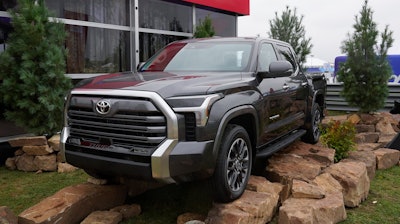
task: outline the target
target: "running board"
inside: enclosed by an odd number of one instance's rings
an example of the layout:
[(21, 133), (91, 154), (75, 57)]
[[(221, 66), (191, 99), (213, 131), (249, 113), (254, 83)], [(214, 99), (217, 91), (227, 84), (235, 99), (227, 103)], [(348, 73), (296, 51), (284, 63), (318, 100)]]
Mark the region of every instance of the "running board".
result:
[(267, 157), (285, 147), (286, 147), (295, 141), (299, 138), (306, 134), (306, 130), (302, 129), (301, 129), (281, 138), (284, 140), (280, 140), (268, 146), (264, 149), (258, 152), (257, 153), (256, 158), (258, 159)]

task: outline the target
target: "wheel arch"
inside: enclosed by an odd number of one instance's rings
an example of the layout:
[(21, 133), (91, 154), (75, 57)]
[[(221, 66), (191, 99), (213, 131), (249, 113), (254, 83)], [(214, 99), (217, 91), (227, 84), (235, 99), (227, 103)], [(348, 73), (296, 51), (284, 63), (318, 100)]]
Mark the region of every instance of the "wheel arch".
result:
[(251, 141), (253, 157), (254, 158), (256, 147), (257, 138), (257, 134), (259, 129), (259, 124), (256, 109), (250, 105), (243, 105), (245, 106), (240, 106), (232, 109), (227, 112), (222, 118), (216, 134), (215, 143), (213, 149), (213, 156), (216, 160), (221, 143), (224, 132), (228, 124), (236, 124), (242, 126), (247, 132)]

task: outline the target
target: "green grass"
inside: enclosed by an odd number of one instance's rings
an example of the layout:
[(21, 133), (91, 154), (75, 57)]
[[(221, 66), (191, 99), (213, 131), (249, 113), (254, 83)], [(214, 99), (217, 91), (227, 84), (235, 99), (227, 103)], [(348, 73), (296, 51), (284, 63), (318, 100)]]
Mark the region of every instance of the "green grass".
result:
[[(136, 203), (141, 205), (142, 209), (142, 214), (124, 222), (124, 224), (135, 223), (135, 224), (150, 223), (154, 224), (161, 223), (175, 223), (178, 216), (186, 212), (191, 212), (206, 215), (212, 206), (211, 193), (210, 186), (206, 180), (178, 185), (170, 185), (157, 189), (151, 190), (139, 196), (126, 199), (128, 204)], [(66, 186), (72, 185), (85, 182), (88, 177), (81, 169), (73, 173), (61, 174), (55, 172), (35, 174), (18, 171), (10, 171), (0, 166), (0, 205), (6, 205), (17, 215), (24, 210), (53, 194)], [(351, 209), (347, 209), (347, 218), (342, 224), (364, 223), (373, 224), (396, 223), (400, 223), (400, 167), (398, 166), (385, 170), (378, 170), (376, 176), (371, 184), (370, 193), (367, 200), (362, 203), (359, 207)]]
[(64, 187), (80, 183), (86, 182), (88, 175), (81, 170), (70, 173), (65, 173), (49, 172), (37, 173), (17, 171), (9, 171), (4, 167), (0, 167), (0, 206), (7, 206), (12, 210), (14, 214), (18, 215), (24, 210), (39, 202), (46, 197), (50, 196)]
[(386, 170), (378, 170), (374, 179), (371, 183), (370, 192), (368, 198), (359, 207), (352, 209), (347, 209), (347, 219), (342, 224), (363, 223), (375, 224), (394, 223), (400, 223), (400, 166), (396, 166)]

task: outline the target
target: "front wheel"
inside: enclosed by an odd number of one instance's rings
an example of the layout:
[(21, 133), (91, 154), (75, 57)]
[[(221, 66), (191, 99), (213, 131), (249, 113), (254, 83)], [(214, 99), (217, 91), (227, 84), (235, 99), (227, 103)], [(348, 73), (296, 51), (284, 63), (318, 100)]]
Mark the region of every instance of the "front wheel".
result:
[(250, 176), (252, 164), (252, 149), (249, 137), (245, 129), (238, 125), (228, 125), (225, 131), (218, 156), (214, 174), (212, 178), (214, 189), (214, 200), (218, 202), (230, 202), (240, 197), (244, 192)]
[(322, 120), (321, 111), (321, 110), (318, 104), (316, 103), (314, 103), (314, 104), (311, 111), (311, 117), (310, 126), (307, 130), (307, 132), (305, 136), (303, 136), (302, 140), (308, 143), (310, 143), (314, 144), (318, 142), (321, 133), (320, 130), (320, 124)]

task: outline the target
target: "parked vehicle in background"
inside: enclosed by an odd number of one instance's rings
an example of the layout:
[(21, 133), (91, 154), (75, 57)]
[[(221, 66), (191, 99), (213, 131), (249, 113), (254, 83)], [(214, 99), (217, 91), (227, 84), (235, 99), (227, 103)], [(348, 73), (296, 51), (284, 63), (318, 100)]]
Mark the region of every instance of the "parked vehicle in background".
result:
[(70, 92), (65, 105), (65, 123), (61, 137), (62, 152), (67, 162), (83, 169), (95, 177), (118, 177), (160, 181), (168, 183), (175, 183), (210, 177), (213, 183), (216, 201), (227, 202), (237, 199), (243, 193), (256, 158), (264, 158), (300, 138), (311, 143), (316, 143), (319, 138), (319, 123), (324, 115), (325, 103), (326, 81), (323, 75), (306, 76), (298, 65), (293, 49), (289, 44), (277, 40), (258, 38), (211, 38), (209, 39), (191, 39), (171, 43), (143, 64), (136, 73), (129, 72), (118, 74), (112, 74), (88, 79), (81, 82)]

